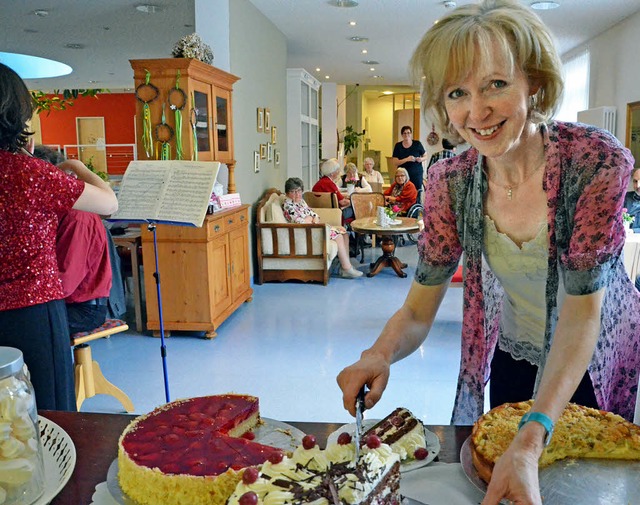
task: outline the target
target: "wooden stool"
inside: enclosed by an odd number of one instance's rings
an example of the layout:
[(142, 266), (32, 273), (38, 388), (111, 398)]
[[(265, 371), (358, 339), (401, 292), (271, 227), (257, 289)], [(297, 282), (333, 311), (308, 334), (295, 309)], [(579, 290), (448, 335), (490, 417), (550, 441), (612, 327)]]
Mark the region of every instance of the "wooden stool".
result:
[(128, 326), (124, 321), (116, 319), (107, 319), (103, 325), (89, 332), (82, 332), (71, 335), (71, 343), (74, 347), (74, 358), (75, 390), (77, 411), (80, 411), (81, 406), (86, 398), (90, 398), (98, 394), (109, 394), (121, 402), (127, 412), (134, 412), (134, 407), (129, 397), (121, 390), (107, 380), (102, 373), (98, 363), (92, 360), (92, 353), (88, 342), (101, 338), (107, 338), (112, 335), (128, 330)]

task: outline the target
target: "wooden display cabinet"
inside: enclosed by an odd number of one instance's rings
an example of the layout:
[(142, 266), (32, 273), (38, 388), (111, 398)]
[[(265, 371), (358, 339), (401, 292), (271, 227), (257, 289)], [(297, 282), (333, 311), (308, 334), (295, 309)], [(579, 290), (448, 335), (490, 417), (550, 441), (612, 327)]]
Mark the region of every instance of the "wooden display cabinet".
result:
[[(204, 331), (207, 338), (216, 337), (216, 328), (244, 302), (251, 300), (253, 291), (250, 286), (248, 235), (248, 204), (207, 216), (202, 228), (165, 225), (157, 225), (156, 231), (164, 326), (165, 330), (188, 331)], [(160, 331), (156, 282), (153, 273), (155, 269), (153, 233), (143, 228), (142, 233), (142, 245), (145, 268), (145, 283), (147, 318), (147, 329)]]
[[(138, 160), (156, 159), (157, 140), (155, 132), (156, 126), (162, 123), (163, 103), (165, 111), (165, 122), (175, 131), (175, 115), (168, 102), (169, 92), (175, 87), (179, 71), (179, 87), (185, 94), (187, 102), (182, 111), (182, 133), (183, 159), (191, 161), (194, 151), (194, 144), (197, 145), (197, 160), (202, 161), (220, 161), (228, 166), (228, 193), (236, 192), (235, 178), (234, 174), (235, 166), (233, 138), (232, 91), (233, 85), (239, 78), (220, 69), (191, 58), (165, 58), (157, 59), (129, 60), (134, 74), (135, 88), (146, 82), (147, 71), (151, 72), (149, 83), (158, 88), (159, 93), (157, 98), (149, 103), (154, 152), (151, 157), (147, 156), (142, 139), (144, 102), (136, 100), (136, 123)], [(176, 159), (175, 134), (170, 142), (172, 155), (170, 159)]]

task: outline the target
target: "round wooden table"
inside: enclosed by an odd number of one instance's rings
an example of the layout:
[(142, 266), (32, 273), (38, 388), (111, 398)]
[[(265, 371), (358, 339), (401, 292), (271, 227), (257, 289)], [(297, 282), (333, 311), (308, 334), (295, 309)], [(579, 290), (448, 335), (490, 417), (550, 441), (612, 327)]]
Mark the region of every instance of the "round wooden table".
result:
[(400, 224), (384, 227), (377, 225), (377, 217), (368, 217), (354, 220), (350, 224), (352, 229), (358, 233), (378, 235), (382, 237), (381, 242), (381, 246), (383, 253), (376, 261), (370, 265), (370, 270), (367, 276), (372, 277), (379, 273), (383, 267), (391, 267), (399, 277), (406, 278), (407, 274), (402, 270), (408, 266), (395, 256), (395, 243), (392, 236), (407, 233), (415, 233), (419, 231), (418, 219), (405, 217), (397, 217), (396, 219)]

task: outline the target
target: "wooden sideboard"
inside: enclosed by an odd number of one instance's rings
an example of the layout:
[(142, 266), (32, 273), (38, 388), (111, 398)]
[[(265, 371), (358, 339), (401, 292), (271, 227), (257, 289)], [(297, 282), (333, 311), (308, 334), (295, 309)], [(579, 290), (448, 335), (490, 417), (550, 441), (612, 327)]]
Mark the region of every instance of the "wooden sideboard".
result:
[[(250, 286), (248, 234), (248, 205), (244, 205), (206, 216), (202, 228), (167, 225), (157, 225), (156, 232), (164, 327), (166, 331), (204, 331), (207, 338), (216, 337), (216, 329), (243, 303), (251, 300), (253, 291)], [(142, 246), (145, 269), (144, 281), (146, 297), (147, 325), (148, 330), (160, 330), (156, 281), (154, 276), (155, 260), (153, 233), (142, 227)]]

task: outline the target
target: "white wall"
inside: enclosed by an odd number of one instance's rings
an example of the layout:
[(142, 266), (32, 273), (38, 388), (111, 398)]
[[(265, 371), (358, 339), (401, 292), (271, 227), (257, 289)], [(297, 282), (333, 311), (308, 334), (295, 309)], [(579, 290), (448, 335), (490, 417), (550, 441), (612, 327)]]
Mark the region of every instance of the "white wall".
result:
[[(233, 104), (235, 171), (236, 185), (243, 203), (256, 204), (266, 189), (273, 187), (283, 190), (287, 171), (286, 140), (287, 136), (286, 113), (286, 41), (283, 34), (247, 0), (232, 0), (230, 4), (230, 72), (241, 79), (234, 84)], [(280, 166), (261, 160), (259, 173), (253, 173), (253, 152), (259, 150), (259, 145), (270, 141), (270, 134), (256, 132), (256, 111), (258, 107), (269, 107), (271, 117), (271, 124), (277, 127), (277, 143), (275, 147), (280, 151)], [(253, 219), (255, 209), (251, 212), (250, 235), (250, 246), (252, 264), (255, 260), (255, 253)]]
[(628, 102), (640, 101), (640, 66), (638, 62), (638, 49), (640, 45), (640, 11), (577, 49), (589, 48), (591, 54), (590, 79), (590, 108), (613, 105), (617, 107), (617, 116), (616, 135), (621, 142), (625, 143), (626, 127), (626, 106)]

